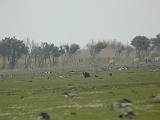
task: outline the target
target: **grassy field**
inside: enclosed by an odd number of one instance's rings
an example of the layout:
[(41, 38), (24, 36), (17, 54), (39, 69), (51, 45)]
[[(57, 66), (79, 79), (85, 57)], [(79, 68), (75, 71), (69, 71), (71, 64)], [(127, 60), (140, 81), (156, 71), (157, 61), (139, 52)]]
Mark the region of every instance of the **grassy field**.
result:
[[(115, 109), (112, 111), (110, 111), (110, 104), (114, 101), (121, 98), (127, 98), (133, 102), (132, 106), (127, 107), (127, 110), (131, 110), (135, 112), (137, 116), (133, 119), (142, 120), (160, 120), (160, 99), (144, 99), (147, 95), (160, 93), (160, 71), (157, 67), (155, 70), (157, 71), (150, 72), (150, 67), (145, 66), (138, 69), (134, 67), (127, 70), (122, 70), (120, 71), (115, 69), (108, 71), (101, 71), (98, 73), (99, 77), (94, 77), (95, 72), (89, 71), (91, 78), (85, 78), (79, 75), (80, 71), (76, 73), (71, 73), (68, 71), (60, 73), (54, 72), (51, 74), (33, 74), (27, 75), (27, 74), (11, 76), (4, 75), (4, 76), (0, 78), (0, 120), (36, 120), (39, 113), (43, 112), (47, 112), (51, 116), (51, 120), (109, 120), (130, 119), (127, 117), (123, 118), (119, 118), (119, 115), (125, 112), (124, 109)], [(66, 91), (73, 91), (79, 94), (79, 98), (67, 98), (61, 95)], [(112, 76), (108, 75), (112, 72)]]

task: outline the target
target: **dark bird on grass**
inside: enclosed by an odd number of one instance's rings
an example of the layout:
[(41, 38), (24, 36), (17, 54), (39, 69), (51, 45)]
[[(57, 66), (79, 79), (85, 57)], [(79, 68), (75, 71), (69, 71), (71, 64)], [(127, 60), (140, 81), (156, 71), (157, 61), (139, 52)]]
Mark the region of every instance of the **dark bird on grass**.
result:
[(110, 76), (112, 76), (112, 73), (110, 73)]
[(84, 77), (85, 78), (91, 77), (90, 76), (88, 72), (84, 72), (84, 70), (82, 73)]
[(71, 115), (76, 115), (76, 112), (71, 112)]
[(136, 115), (133, 111), (129, 111), (123, 114), (121, 114), (120, 113), (119, 118), (127, 117), (132, 118), (136, 116)]
[(111, 104), (111, 106), (110, 110), (113, 110), (113, 108), (124, 108), (124, 109), (128, 106), (132, 105), (132, 101), (131, 101), (127, 99), (120, 99), (116, 101)]
[(25, 98), (23, 97), (25, 96), (21, 96), (21, 99)]
[(39, 114), (37, 120), (50, 120), (50, 115), (47, 113), (43, 112)]
[(151, 94), (146, 97), (147, 99), (152, 98), (156, 98), (156, 94), (155, 96), (153, 93)]
[(69, 86), (74, 86), (71, 84), (66, 84)]
[(69, 72), (73, 73), (76, 73), (76, 70), (72, 70)]
[(70, 74), (67, 76), (70, 77), (72, 75)]
[(65, 92), (61, 94), (69, 98), (78, 97), (78, 94), (74, 92)]

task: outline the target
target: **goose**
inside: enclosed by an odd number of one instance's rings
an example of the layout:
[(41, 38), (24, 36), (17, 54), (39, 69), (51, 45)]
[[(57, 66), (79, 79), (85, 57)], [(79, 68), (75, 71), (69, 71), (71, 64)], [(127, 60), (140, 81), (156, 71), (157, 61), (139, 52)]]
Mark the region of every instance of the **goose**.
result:
[(37, 120), (50, 120), (50, 115), (47, 113), (43, 112), (39, 114)]
[(125, 110), (125, 107), (132, 105), (132, 101), (131, 101), (127, 99), (120, 99), (111, 104), (111, 106), (110, 110), (113, 110), (113, 108), (124, 108)]
[(78, 97), (78, 94), (74, 92), (65, 92), (61, 94), (63, 95), (70, 98), (77, 97)]
[(151, 98), (160, 98), (160, 94), (154, 94), (152, 93), (145, 98), (149, 98), (147, 99)]
[(133, 111), (129, 111), (123, 114), (121, 114), (120, 113), (119, 118), (126, 117), (132, 118), (136, 116), (136, 115)]

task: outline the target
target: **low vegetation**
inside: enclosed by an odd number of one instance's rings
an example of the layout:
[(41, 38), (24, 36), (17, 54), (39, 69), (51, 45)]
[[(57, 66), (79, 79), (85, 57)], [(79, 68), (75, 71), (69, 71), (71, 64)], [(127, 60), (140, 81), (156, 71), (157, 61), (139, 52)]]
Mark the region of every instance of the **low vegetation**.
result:
[[(74, 73), (69, 72), (71, 71), (55, 72), (55, 71), (50, 74), (45, 74), (39, 71), (36, 73), (23, 73), (19, 74), (19, 71), (11, 76), (7, 73), (0, 77), (0, 120), (36, 120), (38, 115), (42, 112), (45, 112), (49, 114), (52, 120), (110, 120), (129, 119), (128, 117), (120, 118), (119, 119), (119, 115), (124, 113), (129, 110), (133, 111), (136, 115), (133, 119), (142, 120), (160, 120), (160, 98), (147, 98), (145, 97), (151, 94), (156, 94), (160, 93), (160, 70), (157, 66), (154, 70), (147, 66), (141, 66), (139, 69), (133, 66), (126, 70), (119, 70), (115, 68), (111, 70), (107, 70), (99, 71), (97, 77), (95, 77), (95, 72), (91, 70), (87, 70), (90, 74), (90, 78), (85, 78), (80, 75), (81, 71), (77, 71)], [(110, 111), (110, 107), (111, 103), (120, 98), (125, 98), (130, 100), (134, 103), (132, 106), (128, 106), (126, 111), (123, 109), (115, 109), (112, 111)], [(77, 93), (78, 97), (71, 98), (67, 98), (62, 96), (62, 92), (72, 91)], [(112, 73), (112, 76), (109, 74)]]

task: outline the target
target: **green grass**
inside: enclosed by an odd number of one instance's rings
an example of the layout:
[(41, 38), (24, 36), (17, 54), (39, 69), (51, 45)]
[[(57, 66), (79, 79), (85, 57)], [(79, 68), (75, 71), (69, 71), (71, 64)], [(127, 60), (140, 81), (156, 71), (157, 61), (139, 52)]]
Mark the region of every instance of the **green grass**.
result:
[[(99, 78), (94, 77), (94, 71), (89, 71), (91, 78), (84, 78), (77, 73), (76, 74), (72, 74), (68, 72), (64, 72), (60, 74), (54, 73), (49, 75), (43, 74), (20, 75), (11, 77), (6, 75), (2, 78), (0, 78), (0, 120), (36, 120), (39, 113), (43, 111), (49, 113), (52, 120), (109, 120), (130, 119), (128, 118), (118, 118), (119, 114), (126, 112), (122, 109), (115, 109), (112, 111), (110, 111), (110, 104), (114, 101), (121, 98), (125, 98), (130, 99), (134, 104), (126, 109), (134, 111), (137, 115), (134, 119), (141, 120), (160, 120), (160, 99), (145, 99), (146, 96), (152, 93), (160, 93), (160, 71), (150, 72), (148, 67), (143, 67), (139, 69), (133, 68), (129, 70), (118, 71), (118, 70), (104, 71), (98, 72)], [(61, 94), (66, 91), (74, 91), (78, 93), (80, 97), (71, 99), (63, 96)], [(108, 76), (111, 71), (114, 76)], [(76, 113), (76, 115), (71, 115), (71, 113)], [(21, 99), (22, 95), (25, 97)], [(62, 77), (58, 76), (62, 75)]]

